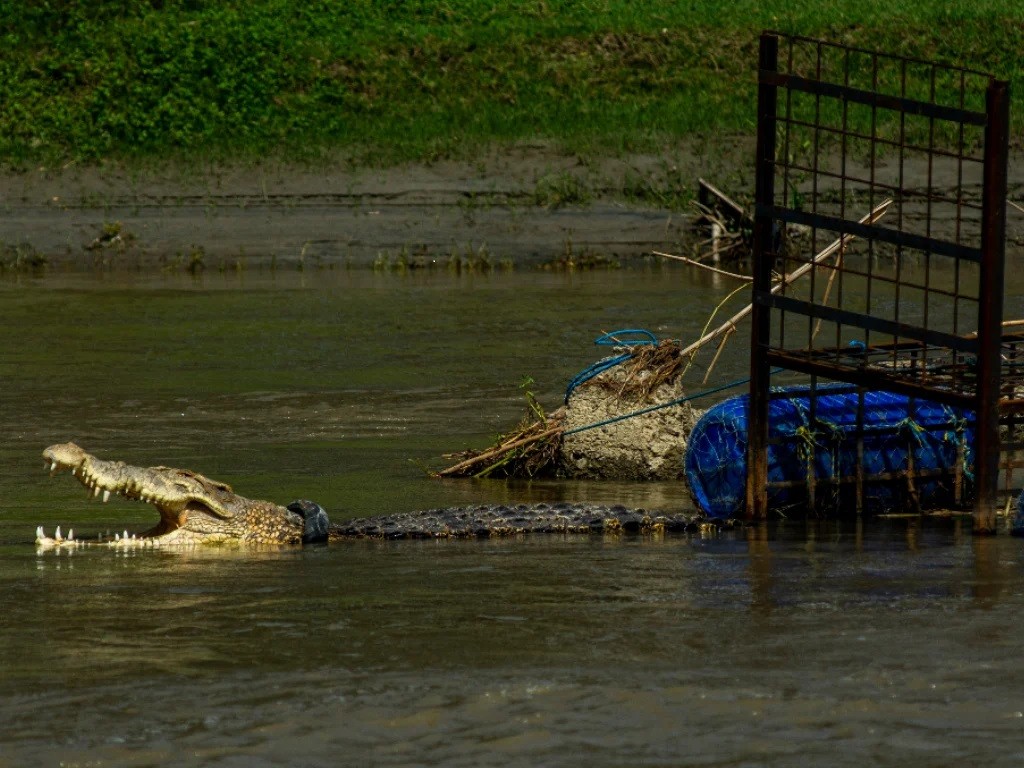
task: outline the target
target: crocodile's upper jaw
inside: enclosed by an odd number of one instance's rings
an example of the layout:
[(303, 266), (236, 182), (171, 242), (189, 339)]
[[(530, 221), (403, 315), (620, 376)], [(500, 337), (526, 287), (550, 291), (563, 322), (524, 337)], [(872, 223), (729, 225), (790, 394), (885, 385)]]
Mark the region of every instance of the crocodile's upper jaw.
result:
[[(118, 546), (185, 546), (209, 543), (296, 543), (302, 540), (303, 523), (301, 516), (270, 503), (245, 499), (234, 494), (229, 486), (189, 471), (166, 467), (141, 467), (98, 459), (71, 442), (48, 447), (43, 453), (47, 468), (53, 475), (66, 468), (97, 497), (102, 496), (104, 503), (114, 494), (153, 505), (160, 514), (160, 521), (149, 530), (131, 537), (119, 535), (108, 543)], [(37, 532), (37, 544), (43, 547), (69, 546), (73, 540), (57, 533), (49, 538), (40, 528)]]

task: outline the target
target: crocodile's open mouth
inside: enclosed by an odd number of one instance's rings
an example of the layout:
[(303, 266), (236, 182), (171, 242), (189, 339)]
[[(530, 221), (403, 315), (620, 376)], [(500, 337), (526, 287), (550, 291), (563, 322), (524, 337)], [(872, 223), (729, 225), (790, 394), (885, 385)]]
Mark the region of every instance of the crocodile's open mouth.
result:
[[(159, 512), (160, 518), (156, 525), (140, 533), (116, 533), (108, 537), (99, 537), (102, 543), (117, 546), (162, 546), (178, 540), (187, 532), (194, 538), (196, 534), (212, 533), (218, 521), (229, 520), (233, 515), (214, 494), (232, 494), (231, 487), (188, 471), (164, 467), (137, 467), (120, 462), (103, 461), (87, 453), (72, 442), (48, 447), (43, 453), (46, 468), (52, 476), (67, 469), (89, 491), (92, 498), (108, 502), (112, 495), (149, 504)], [(42, 547), (77, 546), (84, 542), (75, 538), (70, 529), (65, 536), (59, 526), (52, 536), (47, 536), (41, 525), (37, 530), (36, 543)]]

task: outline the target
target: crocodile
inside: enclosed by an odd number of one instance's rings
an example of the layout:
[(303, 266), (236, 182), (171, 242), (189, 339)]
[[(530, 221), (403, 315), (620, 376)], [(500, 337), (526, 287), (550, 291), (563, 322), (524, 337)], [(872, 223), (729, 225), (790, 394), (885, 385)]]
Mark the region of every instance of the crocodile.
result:
[(72, 530), (63, 535), (60, 528), (48, 536), (40, 525), (36, 532), (36, 545), (42, 549), (60, 549), (99, 544), (121, 548), (190, 547), (207, 544), (250, 545), (309, 545), (344, 539), (460, 538), (510, 536), (538, 533), (631, 533), (694, 532), (709, 524), (697, 514), (664, 514), (619, 506), (572, 504), (489, 505), (444, 508), (359, 518), (332, 524), (322, 506), (306, 499), (294, 501), (285, 506), (237, 495), (229, 485), (188, 470), (163, 466), (143, 467), (97, 458), (72, 442), (49, 446), (42, 452), (46, 468), (53, 475), (67, 469), (95, 497), (108, 501), (112, 494), (149, 504), (159, 512), (159, 522), (144, 532), (91, 540), (76, 539)]

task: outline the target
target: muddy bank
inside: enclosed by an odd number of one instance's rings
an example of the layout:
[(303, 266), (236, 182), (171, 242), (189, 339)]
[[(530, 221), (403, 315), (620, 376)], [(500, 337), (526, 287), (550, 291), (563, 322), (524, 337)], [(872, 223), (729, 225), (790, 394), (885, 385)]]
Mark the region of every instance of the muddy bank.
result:
[[(688, 142), (660, 155), (627, 155), (601, 159), (567, 156), (544, 144), (511, 147), (471, 161), (446, 161), (381, 169), (353, 169), (339, 165), (297, 166), (270, 161), (256, 166), (128, 169), (111, 165), (0, 170), (0, 197), (3, 215), (0, 237), (6, 263), (15, 251), (25, 259), (42, 258), (52, 267), (175, 267), (231, 268), (251, 266), (352, 266), (445, 263), (455, 257), (501, 263), (532, 264), (566, 259), (628, 262), (656, 250), (685, 252), (693, 243), (688, 202), (701, 175), (748, 205), (753, 191), (753, 142), (747, 137)], [(1008, 256), (1015, 257), (1024, 241), (1024, 213), (1008, 208)], [(1024, 153), (1015, 150), (1010, 160), (1010, 200), (1024, 200)], [(907, 183), (926, 187), (929, 168), (907, 160)], [(980, 193), (980, 182), (965, 185), (965, 194)], [(818, 194), (830, 192), (823, 181)]]
[[(137, 170), (109, 167), (34, 168), (0, 174), (3, 208), (2, 245), (41, 255), (55, 266), (182, 266), (199, 257), (206, 267), (306, 264), (366, 266), (376, 262), (445, 261), (454, 256), (484, 257), (493, 262), (533, 263), (563, 258), (627, 259), (682, 247), (689, 234), (686, 200), (701, 173), (709, 173), (706, 155), (699, 145), (676, 151), (669, 157), (636, 155), (585, 161), (540, 145), (515, 147), (478, 160), (380, 169), (316, 168), (269, 163), (256, 167)], [(742, 167), (749, 152), (745, 141), (738, 140), (717, 153), (716, 171)]]

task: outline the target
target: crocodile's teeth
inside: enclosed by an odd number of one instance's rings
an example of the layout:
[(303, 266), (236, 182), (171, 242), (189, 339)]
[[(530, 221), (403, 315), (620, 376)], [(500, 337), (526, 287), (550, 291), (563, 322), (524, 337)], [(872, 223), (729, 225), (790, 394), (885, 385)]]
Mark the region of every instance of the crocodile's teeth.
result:
[(93, 498), (97, 497), (100, 493), (100, 488), (98, 485), (94, 487), (93, 494)]
[(130, 537), (129, 536), (127, 531), (126, 529), (123, 533), (123, 539), (126, 540)]
[(62, 539), (61, 530), (60, 526), (59, 525), (56, 529), (54, 536), (54, 539), (59, 541)]
[(69, 529), (67, 537), (68, 542), (69, 541), (73, 541), (74, 539), (74, 534), (73, 529)]
[(39, 525), (41, 526), (37, 526), (36, 536), (37, 540), (46, 539), (45, 534), (43, 526)]
[(110, 495), (110, 491), (108, 490), (104, 490), (103, 493), (103, 502), (105, 503), (109, 501)]
[(119, 542), (120, 538), (119, 534), (115, 533), (114, 536), (114, 540)]
[(54, 472), (58, 469), (58, 465), (56, 461), (53, 461), (50, 465), (50, 473)]

